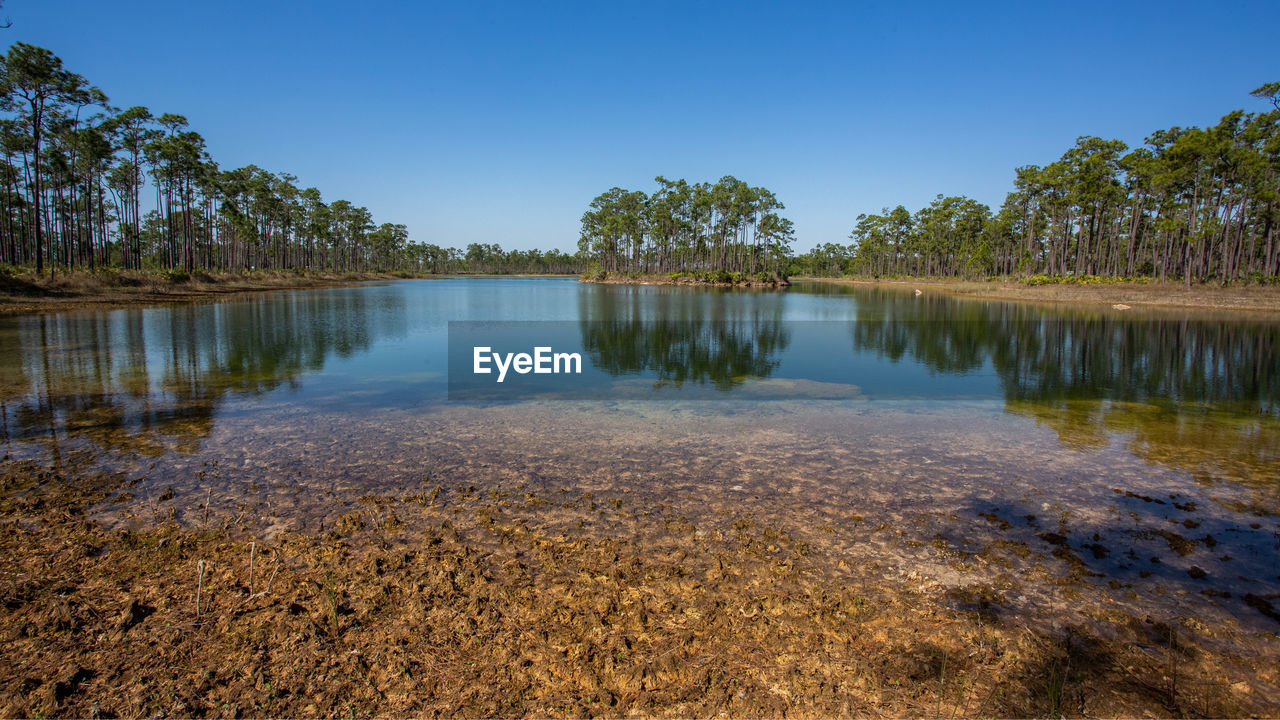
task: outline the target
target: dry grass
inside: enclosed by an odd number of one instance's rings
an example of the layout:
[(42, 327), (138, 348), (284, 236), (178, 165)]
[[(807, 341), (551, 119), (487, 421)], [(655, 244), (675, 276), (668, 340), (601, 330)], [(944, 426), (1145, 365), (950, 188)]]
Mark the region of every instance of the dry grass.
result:
[(1120, 617), (1102, 633), (1082, 627), (1048, 631), (998, 620), (991, 611), (1000, 598), (988, 588), (945, 595), (858, 577), (837, 580), (820, 571), (820, 560), (771, 529), (742, 526), (734, 538), (711, 542), (681, 523), (673, 541), (656, 548), (605, 536), (555, 536), (528, 521), (549, 503), (528, 495), (524, 501), (449, 490), (373, 499), (319, 536), (285, 535), (257, 544), (258, 558), (278, 553), (281, 568), (269, 594), (249, 592), (249, 537), (220, 521), (204, 532), (170, 523), (139, 531), (105, 530), (86, 518), (84, 509), (124, 489), (120, 478), (55, 474), (37, 466), (8, 462), (0, 470), (1, 551), (6, 559), (0, 590), (0, 647), (8, 661), (0, 668), (0, 705), (5, 716), (408, 716), (846, 716), (1275, 715), (1280, 706), (1262, 690), (1277, 680), (1265, 664), (1201, 647), (1177, 627), (1146, 618)]
[(1181, 283), (1156, 283), (1052, 284), (1031, 286), (1012, 281), (981, 282), (954, 280), (875, 280), (820, 278), (802, 278), (807, 281), (859, 286), (901, 288), (905, 291), (916, 289), (963, 297), (1043, 303), (1062, 303), (1104, 305), (1126, 304), (1135, 310), (1143, 308), (1187, 308), (1275, 313), (1280, 311), (1280, 286), (1253, 286), (1196, 284), (1189, 289)]

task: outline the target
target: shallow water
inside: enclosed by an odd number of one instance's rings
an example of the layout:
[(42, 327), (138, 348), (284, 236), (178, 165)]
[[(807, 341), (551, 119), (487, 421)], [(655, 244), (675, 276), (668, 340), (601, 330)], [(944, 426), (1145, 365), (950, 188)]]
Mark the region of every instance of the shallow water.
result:
[[(195, 523), (206, 503), (263, 531), (320, 530), (366, 496), (393, 496), (437, 486), (616, 504), (593, 525), (551, 503), (536, 511), (536, 522), (573, 532), (601, 532), (659, 542), (670, 533), (725, 534), (743, 520), (784, 530), (828, 559), (832, 575), (868, 571), (943, 592), (984, 587), (1006, 612), (1063, 622), (1086, 597), (1093, 605), (1274, 633), (1280, 590), (1280, 323), (1256, 316), (1044, 307), (952, 298), (887, 289), (798, 284), (787, 292), (600, 285), (545, 278), (480, 278), (424, 281), (247, 296), (219, 303), (0, 318), (0, 436), (9, 455), (59, 466), (75, 455), (141, 480), (99, 513), (106, 521), (143, 523), (169, 515)], [(484, 331), (498, 343), (543, 343), (584, 355), (582, 377), (512, 376), (510, 385), (460, 378), (457, 354)]]

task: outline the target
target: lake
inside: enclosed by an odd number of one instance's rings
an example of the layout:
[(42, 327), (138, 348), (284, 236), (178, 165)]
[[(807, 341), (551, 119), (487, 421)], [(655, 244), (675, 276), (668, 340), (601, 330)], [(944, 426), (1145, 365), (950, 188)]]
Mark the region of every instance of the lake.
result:
[[(817, 552), (832, 578), (865, 572), (941, 592), (990, 587), (1002, 611), (1036, 622), (1066, 622), (1085, 605), (1181, 616), (1247, 630), (1276, 631), (1280, 599), (1280, 321), (1265, 315), (1040, 306), (954, 298), (902, 288), (798, 283), (785, 292), (586, 284), (568, 278), (454, 278), (240, 296), (222, 302), (0, 318), (0, 431), (7, 456), (57, 467), (78, 463), (128, 475), (135, 483), (96, 513), (105, 523), (144, 524), (165, 517), (196, 523), (206, 505), (269, 536), (282, 531), (321, 531), (368, 497), (399, 495), (430, 485), (626, 504), (628, 513), (572, 523), (550, 504), (533, 521), (569, 533), (602, 533), (659, 544), (685, 520), (710, 534), (744, 520), (779, 527)], [(582, 356), (581, 375), (512, 375), (503, 383), (464, 372), (479, 343), (518, 350), (543, 345)]]

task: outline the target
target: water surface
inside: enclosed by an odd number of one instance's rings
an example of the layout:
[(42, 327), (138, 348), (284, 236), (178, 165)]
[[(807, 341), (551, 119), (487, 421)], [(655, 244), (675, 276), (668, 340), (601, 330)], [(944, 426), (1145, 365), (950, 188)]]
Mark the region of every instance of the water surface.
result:
[[(1274, 633), (1280, 593), (1280, 323), (1264, 316), (1051, 307), (958, 299), (889, 289), (799, 283), (786, 292), (581, 284), (566, 278), (474, 278), (274, 293), (212, 303), (0, 318), (0, 436), (9, 455), (57, 466), (76, 456), (140, 479), (128, 494), (100, 511), (106, 522), (147, 522), (167, 514), (190, 519), (207, 498), (267, 531), (319, 530), (364, 496), (392, 495), (432, 484), (616, 501), (633, 512), (567, 530), (659, 539), (677, 519), (712, 534), (744, 519), (785, 529), (830, 558), (833, 575), (852, 568), (940, 589), (991, 587), (1011, 613), (1057, 618), (1082, 597), (1134, 612), (1158, 612)], [(529, 383), (468, 395), (449, 385), (449, 322), (487, 321), (509, 336), (582, 352), (586, 371), (569, 392), (538, 393)], [(552, 528), (560, 521), (552, 507), (537, 519)]]

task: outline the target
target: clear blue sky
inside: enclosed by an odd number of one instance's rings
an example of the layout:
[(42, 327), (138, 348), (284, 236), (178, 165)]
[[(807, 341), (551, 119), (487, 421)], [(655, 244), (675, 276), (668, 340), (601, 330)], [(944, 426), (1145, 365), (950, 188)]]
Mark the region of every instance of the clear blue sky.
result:
[(914, 211), (937, 194), (966, 194), (997, 208), (1010, 186), (1015, 166), (1053, 161), (1080, 135), (1099, 135), (1136, 144), (1158, 127), (1211, 124), (1232, 108), (1265, 109), (1248, 91), (1280, 76), (1280, 2), (1041, 3), (1032, 1), (964, 7), (961, 3), (549, 2), (367, 2), (6, 0), (0, 13), (14, 23), (0, 38), (45, 46), (109, 95), (114, 105), (185, 114), (224, 169), (250, 163), (299, 176), (299, 183), (368, 207), (378, 222), (404, 222), (415, 240), (453, 246), (495, 241), (506, 247), (575, 248), (580, 215), (594, 196), (614, 185), (650, 191), (655, 175), (712, 181), (727, 173), (776, 191), (796, 225), (798, 250), (845, 239), (857, 215), (901, 203)]

